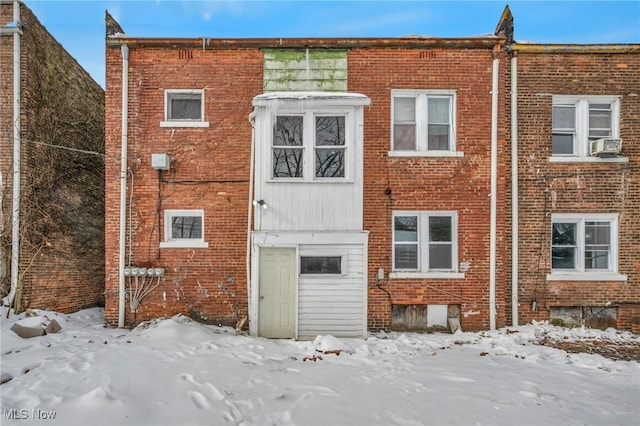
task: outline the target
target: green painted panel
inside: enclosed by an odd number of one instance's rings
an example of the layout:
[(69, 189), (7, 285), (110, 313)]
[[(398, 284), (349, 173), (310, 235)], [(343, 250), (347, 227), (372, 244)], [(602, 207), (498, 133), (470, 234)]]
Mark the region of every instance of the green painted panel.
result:
[(279, 91), (338, 91), (343, 92), (347, 91), (347, 50), (305, 49), (266, 49), (264, 53), (264, 75), (263, 88), (264, 92)]

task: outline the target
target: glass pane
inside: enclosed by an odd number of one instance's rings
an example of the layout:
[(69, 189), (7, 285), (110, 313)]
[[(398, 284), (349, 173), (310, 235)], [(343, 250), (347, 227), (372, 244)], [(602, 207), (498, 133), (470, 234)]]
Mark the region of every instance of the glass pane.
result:
[(345, 146), (345, 116), (336, 116), (334, 117), (316, 117), (316, 146)]
[(394, 241), (418, 241), (418, 231), (417, 216), (394, 216)]
[(573, 247), (552, 247), (552, 269), (576, 269), (576, 249)]
[(416, 144), (415, 139), (416, 128), (414, 124), (394, 124), (394, 150), (405, 150), (414, 151), (416, 148)]
[(585, 244), (589, 244), (610, 245), (610, 222), (585, 222)]
[(589, 270), (592, 269), (605, 269), (605, 270), (610, 268), (609, 261), (610, 253), (607, 247), (603, 248), (598, 246), (591, 246), (587, 245), (585, 251), (585, 269)]
[(449, 150), (449, 125), (436, 125), (428, 124), (428, 150)]
[(345, 175), (344, 163), (345, 149), (316, 149), (315, 172), (315, 177), (344, 177)]
[(553, 134), (552, 139), (552, 154), (573, 154), (574, 146), (574, 134)]
[(273, 148), (273, 178), (284, 177), (293, 177), (297, 178), (303, 176), (303, 148), (297, 148), (285, 149), (283, 148)]
[(394, 123), (407, 122), (411, 123), (415, 122), (415, 97), (394, 97)]
[(301, 274), (341, 274), (341, 256), (321, 256), (315, 257), (301, 257)]
[(418, 248), (417, 244), (395, 244), (395, 262), (394, 269), (418, 269)]
[(303, 116), (278, 116), (276, 119), (276, 125), (274, 129), (274, 133), (273, 146), (303, 146)]
[(201, 120), (201, 100), (199, 96), (195, 98), (190, 98), (181, 96), (181, 97), (170, 98), (170, 104), (169, 119), (174, 120)]
[(202, 239), (202, 216), (175, 216), (171, 218), (172, 223), (172, 232), (171, 239)]
[(449, 108), (450, 98), (431, 98), (431, 96), (428, 100), (428, 124), (449, 124)]
[(565, 245), (574, 246), (576, 243), (576, 231), (577, 225), (574, 223), (553, 223), (552, 240), (552, 246), (561, 245)]
[(429, 244), (429, 269), (452, 269), (452, 244)]
[(552, 119), (553, 121), (553, 129), (575, 129), (575, 105), (566, 106), (568, 105), (557, 105), (553, 107)]
[(452, 240), (451, 236), (452, 236), (451, 228), (452, 222), (452, 218), (447, 216), (430, 216), (429, 219), (429, 241), (436, 242), (451, 242)]

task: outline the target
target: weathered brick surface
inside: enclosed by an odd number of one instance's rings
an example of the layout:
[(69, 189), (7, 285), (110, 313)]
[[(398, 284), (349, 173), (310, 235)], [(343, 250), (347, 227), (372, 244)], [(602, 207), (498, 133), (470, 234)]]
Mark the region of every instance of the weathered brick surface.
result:
[[(23, 308), (28, 307), (70, 312), (104, 304), (103, 192), (104, 162), (99, 156), (58, 149), (35, 143), (39, 142), (101, 153), (104, 148), (104, 91), (46, 30), (26, 6), (21, 3), (21, 22), (25, 24), (21, 38), (21, 136), (22, 140), (21, 195), (21, 232), (20, 269), (22, 288), (20, 300)], [(3, 178), (0, 235), (6, 276), (0, 276), (3, 295), (9, 290), (10, 277), (11, 229), (13, 154), (13, 35), (0, 37), (0, 170)], [(3, 3), (0, 7), (0, 26), (13, 21), (13, 4)]]
[[(617, 308), (618, 323), (620, 327), (629, 328), (631, 319), (638, 316), (640, 297), (639, 283), (640, 277), (640, 220), (638, 214), (640, 206), (640, 188), (638, 184), (640, 151), (640, 105), (638, 99), (640, 84), (640, 54), (634, 53), (533, 53), (518, 51), (518, 134), (520, 226), (519, 259), (519, 302), (520, 322), (548, 319), (550, 307), (592, 306), (597, 307), (610, 303)], [(592, 163), (566, 164), (550, 163), (552, 116), (552, 94), (561, 95), (620, 95), (620, 130), (624, 153), (629, 163)], [(551, 213), (619, 213), (618, 270), (629, 277), (626, 282), (562, 281), (547, 282), (546, 276), (550, 271)], [(532, 300), (538, 301), (538, 312), (531, 312)], [(507, 294), (510, 303), (511, 292), (509, 287)], [(510, 236), (510, 219), (507, 223)]]

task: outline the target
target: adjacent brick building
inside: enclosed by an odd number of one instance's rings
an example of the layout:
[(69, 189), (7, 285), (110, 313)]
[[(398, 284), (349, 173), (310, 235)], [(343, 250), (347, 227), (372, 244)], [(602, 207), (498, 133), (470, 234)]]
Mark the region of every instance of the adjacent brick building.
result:
[[(0, 0), (0, 292), (1, 296), (15, 294), (15, 307), (49, 309), (61, 312), (71, 312), (88, 307), (101, 306), (104, 302), (104, 159), (104, 91), (46, 30), (29, 8), (19, 1)], [(14, 192), (16, 169), (20, 171), (20, 192)], [(19, 232), (13, 232), (16, 215), (19, 220)]]

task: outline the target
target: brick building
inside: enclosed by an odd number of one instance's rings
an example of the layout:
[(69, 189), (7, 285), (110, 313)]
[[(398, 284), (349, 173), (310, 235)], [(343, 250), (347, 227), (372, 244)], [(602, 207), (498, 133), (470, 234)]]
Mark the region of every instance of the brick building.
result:
[(19, 1), (0, 0), (0, 294), (20, 310), (28, 307), (68, 312), (104, 304), (104, 160), (104, 91), (44, 28), (29, 8)]
[[(572, 325), (584, 323), (593, 326), (630, 328), (631, 323), (640, 323), (640, 264), (638, 258), (640, 251), (640, 189), (638, 185), (640, 173), (640, 91), (640, 45), (547, 45), (514, 43), (511, 48), (508, 114), (516, 119), (508, 129), (512, 146), (517, 151), (517, 166), (509, 170), (509, 204), (517, 214), (508, 225), (509, 243), (509, 272), (512, 284), (507, 291), (511, 299), (519, 302), (519, 309), (511, 314), (520, 323), (546, 319)], [(513, 253), (512, 237), (516, 241), (517, 253)], [(514, 181), (518, 195), (511, 197)], [(515, 233), (511, 223), (517, 224)]]
[(505, 176), (507, 163), (505, 133), (506, 38), (503, 34), (464, 38), (415, 37), (375, 39), (174, 39), (129, 37), (107, 13), (106, 86), (106, 323), (121, 326), (156, 317), (183, 313), (214, 324), (243, 324), (246, 318), (252, 335), (305, 338), (328, 333), (340, 336), (365, 336), (368, 330), (448, 328), (450, 320), (471, 331), (505, 325), (505, 226)]

